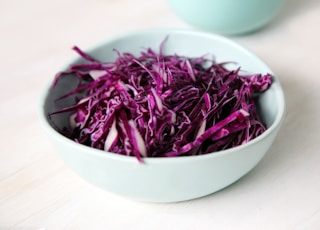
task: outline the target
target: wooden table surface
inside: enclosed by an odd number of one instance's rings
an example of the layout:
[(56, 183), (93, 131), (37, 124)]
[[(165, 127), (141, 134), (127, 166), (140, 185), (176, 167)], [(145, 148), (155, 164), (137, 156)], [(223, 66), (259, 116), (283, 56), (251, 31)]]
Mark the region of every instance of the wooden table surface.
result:
[(0, 4), (0, 63), (1, 67), (0, 102), (1, 119), (0, 130), (0, 229), (180, 229), (320, 229), (320, 75), (320, 0), (288, 0), (280, 15), (268, 26), (252, 34), (229, 37), (233, 40), (247, 47), (267, 62), (278, 76), (284, 88), (287, 106), (285, 122), (274, 145), (256, 168), (236, 183), (221, 191), (206, 197), (186, 202), (167, 204), (141, 203), (111, 194), (87, 183), (70, 170), (60, 158), (47, 138), (39, 123), (37, 109), (41, 92), (57, 71), (75, 55), (70, 49), (74, 44), (84, 49), (113, 36), (138, 29), (153, 28), (191, 28), (171, 12), (165, 0), (154, 1), (140, 0), (133, 1), (125, 0), (70, 0), (40, 1), (2, 0)]

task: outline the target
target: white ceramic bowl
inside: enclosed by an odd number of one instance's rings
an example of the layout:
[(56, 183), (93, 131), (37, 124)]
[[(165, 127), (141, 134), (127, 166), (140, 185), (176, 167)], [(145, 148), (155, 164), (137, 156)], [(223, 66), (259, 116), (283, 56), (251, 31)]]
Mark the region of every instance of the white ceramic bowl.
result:
[[(284, 115), (285, 102), (279, 80), (275, 77), (271, 88), (261, 96), (259, 103), (262, 116), (268, 127), (264, 133), (255, 139), (241, 146), (218, 152), (199, 156), (193, 156), (169, 158), (150, 158), (144, 159), (145, 164), (139, 164), (135, 157), (122, 156), (89, 147), (76, 143), (57, 132), (55, 127), (62, 127), (68, 123), (67, 115), (54, 116), (53, 124), (47, 118), (47, 114), (64, 105), (54, 103), (54, 99), (58, 97), (71, 87), (72, 80), (65, 81), (53, 90), (49, 87), (45, 89), (40, 105), (40, 120), (46, 132), (63, 159), (68, 165), (84, 179), (110, 192), (137, 200), (155, 202), (177, 202), (201, 197), (215, 192), (231, 184), (243, 176), (256, 166), (265, 154), (273, 142), (277, 134)], [(122, 52), (131, 52), (137, 54), (144, 48), (150, 47), (158, 50), (160, 44), (168, 34), (169, 38), (165, 46), (165, 53), (169, 54), (176, 53), (180, 55), (195, 56), (211, 53), (217, 57), (217, 61), (237, 61), (246, 71), (264, 73), (273, 73), (268, 66), (256, 56), (244, 48), (223, 37), (211, 34), (186, 30), (147, 30), (127, 34), (111, 39), (89, 51), (91, 55), (103, 61), (112, 60), (116, 57), (113, 49), (115, 48)]]

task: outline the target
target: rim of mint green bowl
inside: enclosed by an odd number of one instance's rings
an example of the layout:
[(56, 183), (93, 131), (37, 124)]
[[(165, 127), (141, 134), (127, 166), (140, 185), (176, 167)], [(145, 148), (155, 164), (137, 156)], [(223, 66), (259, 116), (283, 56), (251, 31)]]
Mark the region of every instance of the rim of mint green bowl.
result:
[[(114, 36), (95, 45), (88, 49), (89, 54), (92, 51), (97, 49), (101, 46), (114, 41), (128, 37), (140, 35), (147, 35), (151, 33), (157, 33), (162, 34), (165, 32), (170, 35), (179, 33), (191, 36), (200, 36), (222, 41), (235, 48), (240, 50), (247, 55), (261, 62), (274, 76), (274, 87), (276, 87), (277, 99), (277, 113), (274, 120), (271, 125), (272, 126), (267, 127), (266, 131), (254, 139), (244, 144), (228, 149), (201, 155), (189, 156), (167, 157), (151, 157), (143, 158), (143, 162), (147, 164), (170, 164), (193, 161), (202, 160), (219, 157), (231, 154), (238, 150), (246, 148), (249, 146), (261, 141), (272, 133), (276, 129), (280, 126), (284, 118), (285, 110), (285, 101), (284, 94), (279, 79), (274, 74), (272, 70), (256, 55), (244, 47), (221, 35), (188, 29), (148, 29), (144, 30), (141, 30), (130, 32), (119, 34), (121, 35)], [(61, 134), (50, 125), (44, 107), (53, 79), (52, 78), (44, 89), (41, 95), (38, 107), (38, 113), (40, 121), (47, 134), (53, 138), (73, 147), (73, 148), (85, 150), (84, 153), (97, 157), (105, 158), (122, 161), (128, 161), (133, 163), (137, 163), (137, 159), (133, 156), (127, 156), (108, 152), (77, 143)], [(67, 65), (63, 65), (63, 69), (78, 59), (74, 58)]]

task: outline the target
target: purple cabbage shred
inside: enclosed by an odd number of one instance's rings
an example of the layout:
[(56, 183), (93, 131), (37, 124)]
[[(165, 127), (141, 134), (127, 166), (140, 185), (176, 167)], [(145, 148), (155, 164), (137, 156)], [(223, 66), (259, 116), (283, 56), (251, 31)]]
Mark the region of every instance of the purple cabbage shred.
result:
[(55, 112), (49, 115), (71, 111), (70, 122), (71, 129), (63, 134), (79, 143), (113, 153), (136, 157), (140, 163), (144, 157), (171, 157), (197, 155), (205, 154), (227, 149), (246, 143), (263, 133), (266, 128), (259, 116), (256, 104), (257, 97), (269, 88), (272, 82), (272, 74), (252, 74), (240, 75), (240, 68), (230, 70), (226, 68), (227, 63), (219, 63), (204, 56), (194, 58), (176, 55), (163, 55), (163, 42), (158, 53), (149, 48), (141, 52), (138, 57), (130, 53), (116, 51), (118, 56), (114, 62), (100, 62), (82, 51), (77, 47), (73, 48), (85, 62), (81, 64), (71, 65), (68, 70), (58, 73), (54, 81), (53, 88), (62, 77), (66, 77), (71, 74), (79, 78), (79, 83), (76, 89), (69, 92), (59, 99), (65, 98), (81, 92), (86, 94), (82, 98), (78, 98), (74, 105)]

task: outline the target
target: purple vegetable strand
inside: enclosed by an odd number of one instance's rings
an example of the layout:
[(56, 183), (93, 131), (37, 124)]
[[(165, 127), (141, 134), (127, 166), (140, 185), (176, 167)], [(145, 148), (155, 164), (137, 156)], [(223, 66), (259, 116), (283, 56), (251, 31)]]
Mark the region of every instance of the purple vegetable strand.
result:
[(193, 58), (176, 55), (167, 55), (163, 54), (164, 41), (158, 54), (149, 48), (141, 52), (139, 56), (128, 53), (121, 53), (117, 51), (118, 56), (114, 62), (100, 62), (82, 51), (77, 47), (72, 48), (84, 59), (85, 63), (72, 65), (68, 70), (58, 73), (54, 81), (53, 88), (61, 78), (71, 74), (79, 78), (79, 84), (76, 89), (66, 93), (60, 100), (84, 91), (86, 95), (77, 100), (73, 105), (51, 114), (74, 111), (69, 119), (72, 129), (63, 134), (79, 143), (110, 152), (130, 156), (134, 156), (141, 162), (143, 157), (165, 157), (199, 155), (231, 148), (245, 143), (255, 138), (264, 132), (266, 128), (259, 116), (255, 102), (258, 95), (267, 90), (272, 82), (272, 74), (256, 74), (243, 76), (239, 74), (240, 68), (233, 70), (228, 70), (225, 63), (217, 63), (213, 60), (202, 57)]

